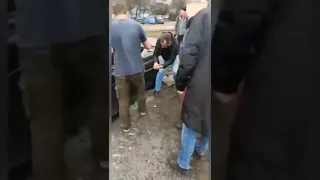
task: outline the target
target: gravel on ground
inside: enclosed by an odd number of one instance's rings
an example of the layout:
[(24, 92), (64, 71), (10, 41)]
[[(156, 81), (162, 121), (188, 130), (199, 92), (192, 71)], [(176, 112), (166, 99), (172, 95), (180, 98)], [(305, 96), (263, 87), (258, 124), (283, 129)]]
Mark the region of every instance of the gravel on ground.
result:
[(111, 127), (111, 142), (110, 146), (111, 150), (110, 177), (113, 180), (209, 180), (208, 166), (208, 162), (197, 163), (197, 167), (202, 167), (200, 172), (198, 170), (194, 177), (190, 178), (184, 177), (173, 171), (169, 166), (167, 162), (167, 159), (172, 152), (178, 154), (180, 150), (180, 141), (181, 131), (174, 126), (179, 122), (180, 116), (181, 106), (178, 95), (174, 92), (174, 86), (170, 87), (163, 87), (159, 99), (155, 99), (151, 96), (152, 91), (147, 92), (147, 104), (148, 108), (147, 115), (140, 117), (135, 108), (132, 108), (132, 127), (130, 132), (126, 133), (123, 132), (120, 127), (119, 120), (116, 120)]

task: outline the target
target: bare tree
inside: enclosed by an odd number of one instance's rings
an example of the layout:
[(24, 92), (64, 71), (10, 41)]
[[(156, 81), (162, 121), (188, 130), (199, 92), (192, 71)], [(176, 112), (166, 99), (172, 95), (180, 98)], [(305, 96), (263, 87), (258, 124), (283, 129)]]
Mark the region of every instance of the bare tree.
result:
[[(150, 2), (149, 0), (125, 0), (126, 2), (126, 4), (129, 10), (132, 10), (134, 8), (138, 9), (139, 11), (143, 9), (143, 10), (147, 7), (149, 6)], [(136, 13), (136, 17), (137, 16), (139, 12), (138, 11), (134, 12)]]

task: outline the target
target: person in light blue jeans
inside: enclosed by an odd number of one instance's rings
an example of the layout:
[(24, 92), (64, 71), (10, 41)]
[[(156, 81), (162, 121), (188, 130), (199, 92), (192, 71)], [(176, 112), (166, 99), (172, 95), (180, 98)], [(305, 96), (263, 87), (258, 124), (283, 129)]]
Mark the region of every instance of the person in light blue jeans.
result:
[(158, 96), (159, 93), (161, 89), (163, 78), (165, 77), (167, 68), (172, 65), (173, 72), (175, 76), (177, 72), (179, 64), (179, 45), (177, 41), (171, 32), (163, 32), (160, 37), (157, 41), (153, 55), (154, 64), (153, 68), (158, 71), (155, 82), (155, 87), (154, 96)]
[[(163, 78), (165, 77), (167, 69), (171, 66), (172, 68), (173, 75), (175, 76), (178, 70), (179, 64), (179, 55), (177, 55), (175, 59), (172, 64), (173, 65), (170, 65), (165, 68), (163, 68), (159, 69), (159, 70), (156, 77), (155, 86), (155, 90), (156, 92), (160, 92), (162, 84)], [(164, 64), (165, 61), (162, 56), (160, 56), (158, 57), (160, 64)]]
[(205, 136), (202, 135), (199, 143), (195, 142), (197, 141), (196, 135), (197, 137), (197, 132), (192, 129), (188, 128), (185, 124), (183, 124), (182, 128), (181, 141), (182, 139), (181, 147), (181, 151), (179, 157), (177, 161), (178, 165), (183, 169), (190, 169), (190, 162), (193, 158), (200, 159), (204, 159), (205, 153), (208, 151), (209, 147), (209, 138)]

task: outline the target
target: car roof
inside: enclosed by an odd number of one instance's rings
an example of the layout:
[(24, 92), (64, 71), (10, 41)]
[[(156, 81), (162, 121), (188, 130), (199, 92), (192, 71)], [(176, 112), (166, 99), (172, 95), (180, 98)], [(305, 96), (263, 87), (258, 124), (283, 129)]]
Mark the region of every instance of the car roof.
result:
[[(153, 48), (154, 47), (156, 46), (157, 38), (149, 37), (147, 37), (149, 42)], [(143, 44), (141, 44), (141, 47), (143, 47)]]

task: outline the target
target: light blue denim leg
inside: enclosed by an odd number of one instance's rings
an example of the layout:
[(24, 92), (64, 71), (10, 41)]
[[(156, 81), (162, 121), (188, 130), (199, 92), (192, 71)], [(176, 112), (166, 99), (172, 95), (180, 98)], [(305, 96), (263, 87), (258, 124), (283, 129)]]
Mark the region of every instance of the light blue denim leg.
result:
[(177, 55), (175, 60), (172, 65), (172, 69), (174, 76), (176, 75), (179, 67), (179, 63), (180, 59), (179, 61), (179, 55)]
[(196, 144), (196, 151), (199, 155), (204, 156), (207, 151), (208, 151), (209, 145), (209, 138), (201, 135), (201, 137), (200, 142)]
[(156, 77), (155, 87), (155, 91), (160, 91), (162, 84), (163, 78), (165, 77), (166, 73), (166, 69), (160, 69), (157, 74)]
[(180, 155), (177, 161), (177, 162), (181, 168), (186, 169), (190, 169), (190, 163), (193, 153), (195, 149), (196, 142), (196, 138), (197, 132), (191, 129), (187, 128), (188, 127), (184, 124), (183, 123), (181, 138), (181, 150)]

